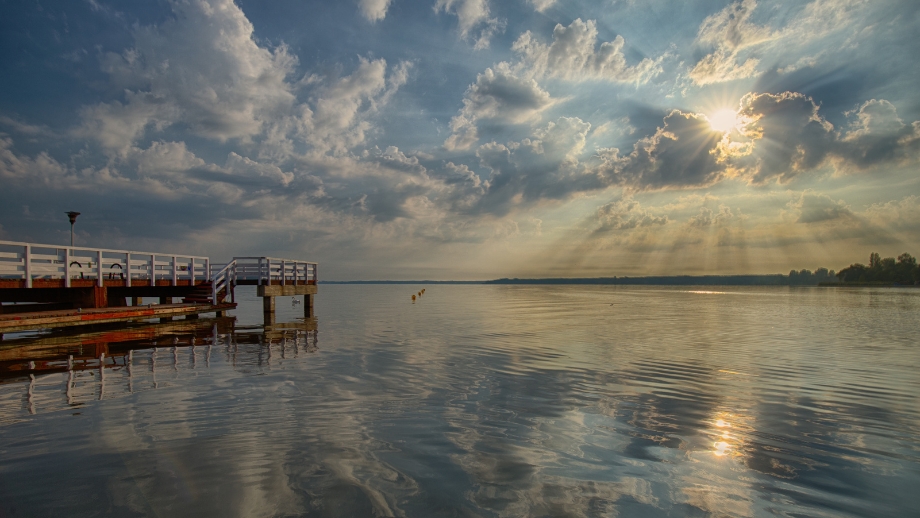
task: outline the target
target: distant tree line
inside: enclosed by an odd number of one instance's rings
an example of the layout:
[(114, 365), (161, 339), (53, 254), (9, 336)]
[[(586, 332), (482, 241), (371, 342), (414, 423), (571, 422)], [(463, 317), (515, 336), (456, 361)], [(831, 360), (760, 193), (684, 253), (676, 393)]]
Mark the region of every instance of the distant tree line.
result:
[(821, 283), (834, 282), (836, 279), (834, 271), (822, 267), (813, 272), (807, 269), (803, 269), (799, 271), (791, 270), (788, 276), (788, 285), (814, 285)]
[(836, 276), (841, 282), (850, 283), (877, 283), (911, 285), (920, 283), (920, 268), (917, 263), (917, 259), (905, 252), (897, 257), (881, 258), (878, 253), (873, 252), (870, 256), (869, 266), (857, 263), (841, 270)]

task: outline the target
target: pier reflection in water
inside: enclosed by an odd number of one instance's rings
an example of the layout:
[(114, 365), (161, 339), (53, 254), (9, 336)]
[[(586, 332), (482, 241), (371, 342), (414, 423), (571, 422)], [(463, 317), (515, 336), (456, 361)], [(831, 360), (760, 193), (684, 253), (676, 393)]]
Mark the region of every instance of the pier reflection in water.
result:
[(45, 336), (5, 340), (0, 349), (0, 424), (17, 421), (25, 415), (77, 408), (90, 401), (115, 398), (140, 391), (171, 386), (175, 380), (208, 372), (215, 354), (231, 367), (253, 365), (261, 367), (317, 351), (317, 323), (315, 318), (275, 325), (269, 328), (237, 327), (235, 316), (161, 323), (145, 323), (90, 332), (61, 332)]
[[(0, 515), (21, 516), (620, 516), (772, 516), (895, 517), (920, 515), (920, 382), (920, 350), (915, 329), (920, 305), (920, 290), (745, 288), (710, 290), (591, 286), (432, 286), (413, 304), (408, 297), (425, 286), (326, 286), (317, 300), (318, 324), (261, 330), (259, 305), (251, 315), (238, 310), (232, 327), (219, 321), (177, 322), (123, 342), (100, 336), (43, 337), (30, 358), (2, 363), (0, 393)], [(280, 303), (279, 320), (291, 319), (303, 310)]]

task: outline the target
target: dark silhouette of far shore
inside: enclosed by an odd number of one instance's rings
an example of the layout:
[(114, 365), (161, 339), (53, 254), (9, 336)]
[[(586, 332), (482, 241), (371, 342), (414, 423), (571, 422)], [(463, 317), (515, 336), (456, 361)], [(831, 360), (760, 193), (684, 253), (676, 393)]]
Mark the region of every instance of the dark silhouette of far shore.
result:
[(376, 280), (320, 281), (321, 284), (411, 284), (536, 285), (649, 285), (694, 286), (821, 286), (834, 287), (885, 286), (912, 286), (920, 284), (920, 269), (915, 258), (906, 252), (896, 258), (881, 258), (878, 253), (871, 253), (869, 266), (855, 263), (837, 273), (824, 267), (814, 270), (793, 270), (788, 274), (703, 275), (647, 276), (632, 277), (626, 276), (570, 278), (503, 278), (491, 280), (464, 281), (444, 280)]

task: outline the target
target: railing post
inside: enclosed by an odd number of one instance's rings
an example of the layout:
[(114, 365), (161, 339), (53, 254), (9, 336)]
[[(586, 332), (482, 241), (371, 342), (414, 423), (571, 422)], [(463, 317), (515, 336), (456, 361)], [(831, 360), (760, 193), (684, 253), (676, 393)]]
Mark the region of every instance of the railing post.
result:
[(176, 255), (171, 257), (172, 263), (172, 286), (178, 286), (178, 278), (177, 259)]
[(189, 265), (190, 271), (190, 286), (194, 286), (195, 284), (195, 258), (191, 256)]
[(71, 250), (68, 248), (64, 248), (64, 265), (65, 263), (64, 272), (64, 286), (67, 288), (71, 287), (70, 260), (70, 256)]
[(267, 281), (266, 285), (271, 286), (272, 276), (272, 268), (271, 259), (267, 258), (266, 259)]
[(25, 245), (23, 257), (24, 263), (25, 287), (30, 289), (32, 286), (31, 258), (31, 245)]
[(281, 275), (281, 285), (283, 286), (285, 285), (286, 271), (286, 261), (282, 260), (281, 263), (281, 271), (280, 269)]
[(151, 254), (149, 264), (149, 272), (150, 286), (152, 287), (156, 285), (155, 282), (155, 254)]
[(104, 286), (103, 269), (103, 254), (101, 250), (97, 250), (97, 286), (102, 287)]
[(126, 252), (126, 264), (125, 271), (126, 269), (125, 277), (126, 287), (131, 287), (131, 256), (130, 252)]
[(209, 258), (205, 258), (204, 261), (205, 276), (207, 281), (211, 281), (210, 261)]

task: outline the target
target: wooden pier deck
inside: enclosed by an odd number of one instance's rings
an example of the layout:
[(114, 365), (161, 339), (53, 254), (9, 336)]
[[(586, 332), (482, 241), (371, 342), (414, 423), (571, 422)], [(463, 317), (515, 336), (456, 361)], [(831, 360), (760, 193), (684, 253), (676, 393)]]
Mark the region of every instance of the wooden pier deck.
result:
[[(172, 254), (0, 241), (0, 304), (0, 311), (0, 340), (6, 332), (152, 319), (169, 319), (180, 316), (192, 318), (201, 313), (222, 313), (236, 307), (234, 288), (238, 285), (256, 285), (263, 304), (266, 325), (274, 324), (274, 296), (304, 296), (304, 317), (313, 318), (313, 297), (317, 292), (317, 262), (267, 257), (235, 257), (225, 265), (214, 265), (208, 257)], [(160, 304), (143, 304), (143, 298), (156, 298)], [(182, 304), (174, 304), (174, 298), (181, 298)]]
[(154, 304), (113, 308), (91, 308), (75, 310), (57, 310), (4, 314), (0, 314), (0, 334), (46, 328), (60, 328), (100, 324), (180, 317), (194, 317), (203, 313), (216, 313), (220, 315), (225, 311), (236, 308), (237, 303), (205, 304), (183, 303), (181, 304)]

